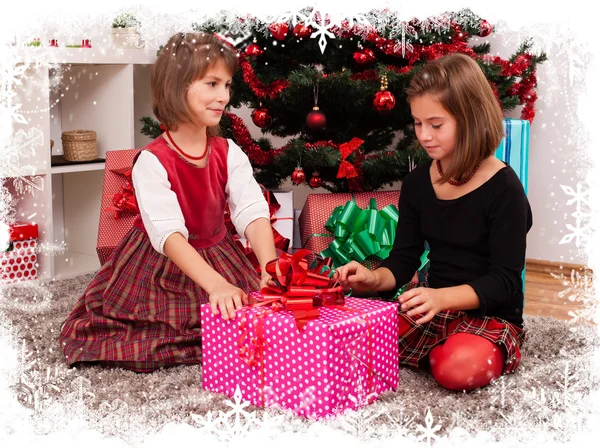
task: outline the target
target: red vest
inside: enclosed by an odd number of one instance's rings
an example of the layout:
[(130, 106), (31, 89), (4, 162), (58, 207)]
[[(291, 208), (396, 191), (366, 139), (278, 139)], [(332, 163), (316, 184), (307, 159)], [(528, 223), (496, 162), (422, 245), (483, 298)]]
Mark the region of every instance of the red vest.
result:
[[(144, 149), (154, 154), (166, 170), (172, 191), (176, 194), (185, 222), (185, 226), (189, 232), (189, 243), (195, 248), (203, 248), (211, 246), (219, 242), (225, 235), (224, 212), (226, 203), (227, 163), (228, 145), (227, 140), (221, 137), (213, 137), (210, 141), (211, 147), (206, 166), (202, 168), (196, 166), (184, 159), (167, 145), (166, 140), (162, 136), (149, 143)], [(141, 217), (139, 214), (134, 223), (135, 226), (145, 231)]]

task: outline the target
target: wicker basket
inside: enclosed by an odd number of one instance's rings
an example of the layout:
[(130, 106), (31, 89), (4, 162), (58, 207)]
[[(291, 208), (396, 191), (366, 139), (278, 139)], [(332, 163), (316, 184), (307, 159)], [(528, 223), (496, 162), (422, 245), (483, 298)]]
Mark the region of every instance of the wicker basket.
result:
[(68, 161), (85, 161), (97, 159), (96, 135), (96, 131), (80, 130), (74, 130), (72, 131), (66, 131), (62, 133), (62, 139), (64, 158)]

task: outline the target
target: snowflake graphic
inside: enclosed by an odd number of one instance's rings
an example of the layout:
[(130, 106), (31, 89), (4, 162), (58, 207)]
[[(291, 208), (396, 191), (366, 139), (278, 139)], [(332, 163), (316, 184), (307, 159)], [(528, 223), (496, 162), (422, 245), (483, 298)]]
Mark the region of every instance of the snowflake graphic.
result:
[(397, 40), (394, 50), (395, 52), (400, 51), (402, 52), (402, 56), (405, 57), (407, 51), (411, 53), (414, 49), (411, 43), (412, 39), (418, 39), (418, 34), (413, 26), (404, 21), (400, 21), (395, 27), (390, 34), (390, 38)]
[(575, 226), (568, 223), (566, 225), (567, 229), (571, 231), (562, 238), (559, 244), (567, 244), (571, 242), (575, 239), (575, 243), (578, 248), (590, 238), (588, 234), (591, 230), (592, 218), (596, 213), (589, 200), (590, 191), (582, 188), (581, 182), (578, 182), (575, 189), (569, 186), (560, 185), (565, 194), (572, 197), (565, 203), (568, 206), (575, 204), (576, 210), (571, 214), (575, 219)]
[[(368, 405), (374, 401), (378, 394), (374, 392), (366, 390), (366, 389), (363, 385), (363, 381), (361, 376), (358, 376), (356, 383), (356, 396), (349, 394), (348, 398), (354, 405), (354, 410)], [(351, 367), (352, 371), (356, 370), (356, 365), (355, 362)], [(357, 361), (359, 359), (351, 353), (351, 354)]]
[[(28, 123), (24, 116), (20, 113), (21, 104), (17, 100), (17, 89), (23, 85), (22, 80), (27, 69), (27, 65), (22, 63), (17, 57), (16, 52), (8, 50), (5, 47), (0, 50), (0, 55), (2, 62), (0, 65), (0, 102), (3, 106), (0, 112), (7, 115), (16, 123), (24, 124)], [(5, 117), (0, 116), (3, 122)]]
[(373, 438), (382, 432), (386, 431), (385, 425), (382, 426), (374, 424), (374, 421), (386, 412), (382, 409), (376, 409), (372, 406), (364, 407), (356, 411), (352, 410), (345, 410), (337, 420), (337, 426), (354, 436), (363, 441)]
[(44, 147), (44, 136), (43, 132), (36, 128), (31, 127), (27, 132), (20, 128), (14, 135), (9, 145), (5, 148), (3, 153), (0, 157), (2, 164), (2, 169), (0, 175), (13, 178), (13, 184), (17, 193), (21, 194), (28, 193), (35, 196), (36, 191), (43, 191), (44, 187), (44, 181), (43, 177), (34, 175), (36, 171), (35, 167), (28, 165), (20, 165), (20, 158), (30, 159), (35, 157), (36, 150), (35, 147)]
[(82, 376), (78, 376), (70, 383), (74, 391), (67, 395), (67, 399), (75, 403), (80, 407), (82, 407), (86, 401), (89, 402), (93, 402), (95, 399), (95, 394), (89, 390), (93, 387), (90, 380)]
[(588, 270), (582, 272), (573, 269), (568, 277), (561, 273), (560, 275), (552, 273), (550, 275), (561, 282), (566, 288), (558, 293), (558, 297), (562, 299), (566, 297), (569, 301), (581, 304), (576, 310), (572, 310), (567, 313), (572, 317), (571, 322), (586, 321), (592, 321), (595, 319), (598, 302), (596, 298), (595, 289), (592, 272)]
[(489, 395), (491, 395), (491, 404), (502, 409), (506, 409), (507, 399), (507, 391), (509, 395), (511, 393), (515, 390), (515, 383), (512, 378), (507, 379), (507, 378), (504, 374), (497, 379), (492, 381), (489, 387), (493, 392)]
[(261, 421), (256, 415), (255, 411), (249, 412), (244, 409), (251, 404), (247, 401), (243, 401), (241, 391), (238, 384), (234, 393), (234, 402), (228, 399), (223, 402), (232, 409), (226, 412), (219, 411), (218, 415), (210, 411), (204, 416), (192, 413), (190, 414), (195, 423), (208, 432), (217, 436), (220, 441), (231, 442), (245, 438), (251, 429), (255, 429), (261, 425)]
[[(369, 17), (362, 13), (346, 16), (340, 13), (326, 12), (317, 8), (302, 8), (300, 9), (286, 12), (275, 17), (267, 17), (265, 22), (286, 22), (291, 23), (292, 27), (299, 23), (303, 23), (307, 26), (312, 27), (315, 31), (311, 34), (310, 38), (318, 38), (319, 47), (322, 53), (324, 53), (329, 39), (335, 39), (334, 29), (341, 27), (342, 22), (347, 22), (348, 26), (359, 25), (367, 26), (372, 28)], [(269, 28), (265, 26), (263, 31), (267, 33)]]
[(417, 413), (413, 413), (413, 415), (406, 415), (404, 407), (400, 405), (395, 410), (390, 413), (387, 413), (386, 416), (389, 420), (390, 424), (393, 428), (393, 432), (401, 436), (406, 437), (410, 435), (415, 420), (418, 415)]
[(339, 22), (334, 20), (331, 14), (326, 14), (313, 10), (311, 14), (306, 20), (306, 24), (312, 27), (316, 30), (310, 37), (313, 38), (319, 37), (319, 48), (323, 54), (327, 45), (327, 37), (332, 39), (336, 36), (331, 31), (331, 29), (341, 24), (341, 19)]
[(433, 417), (429, 408), (428, 408), (426, 413), (425, 420), (425, 426), (418, 424), (416, 426), (420, 433), (422, 434), (416, 437), (418, 441), (425, 439), (427, 442), (427, 446), (431, 446), (431, 440), (438, 440), (439, 437), (434, 433), (438, 432), (441, 428), (440, 424), (433, 426), (434, 421)]
[(425, 19), (419, 22), (420, 28), (427, 33), (434, 32), (439, 34), (446, 33), (450, 30), (451, 19), (448, 14), (443, 14), (439, 16), (433, 16)]
[(43, 370), (36, 369), (37, 359), (31, 359), (33, 352), (27, 349), (25, 341), (23, 339), (19, 358), (18, 381), (14, 388), (16, 392), (17, 400), (24, 406), (36, 410), (42, 409), (44, 401), (60, 394), (61, 390), (57, 385), (69, 374), (64, 366), (57, 363), (52, 369), (49, 365)]

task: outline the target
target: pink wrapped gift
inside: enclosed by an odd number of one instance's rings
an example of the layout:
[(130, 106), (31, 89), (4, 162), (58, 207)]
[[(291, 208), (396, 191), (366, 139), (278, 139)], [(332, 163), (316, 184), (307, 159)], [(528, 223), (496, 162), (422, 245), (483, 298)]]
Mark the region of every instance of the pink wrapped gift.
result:
[(347, 409), (356, 409), (372, 402), (383, 392), (397, 389), (399, 376), (398, 357), (398, 331), (397, 304), (365, 299), (347, 298), (343, 306), (320, 306), (318, 318), (309, 321), (300, 332), (292, 312), (285, 309), (265, 315), (265, 307), (246, 307), (232, 320), (225, 321), (220, 314), (214, 316), (208, 304), (202, 306), (203, 389), (233, 396), (238, 385), (244, 399), (257, 406), (277, 406), (291, 410), (299, 416), (322, 418), (336, 415)]

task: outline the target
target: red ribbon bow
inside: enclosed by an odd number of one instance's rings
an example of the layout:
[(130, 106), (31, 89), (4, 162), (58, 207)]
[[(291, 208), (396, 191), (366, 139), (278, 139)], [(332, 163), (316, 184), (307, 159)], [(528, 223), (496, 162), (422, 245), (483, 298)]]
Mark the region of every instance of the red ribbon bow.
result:
[[(275, 285), (263, 287), (259, 299), (251, 306), (270, 306), (274, 305), (278, 307), (277, 311), (284, 309), (291, 311), (297, 324), (298, 330), (302, 331), (308, 322), (319, 317), (319, 306), (330, 306), (345, 305), (344, 296), (341, 285), (330, 279), (327, 275), (331, 269), (321, 272), (329, 259), (322, 259), (309, 269), (306, 257), (313, 252), (306, 249), (300, 249), (292, 255), (284, 252), (278, 258), (267, 263), (266, 270), (274, 280)], [(257, 296), (252, 293), (251, 300)]]
[(337, 178), (341, 178), (345, 177), (349, 179), (349, 178), (358, 177), (358, 174), (354, 166), (349, 162), (346, 159), (348, 156), (364, 143), (364, 140), (355, 137), (348, 142), (341, 144), (339, 148), (341, 155), (341, 160), (339, 169), (337, 174)]
[(122, 169), (118, 169), (110, 170), (116, 173), (124, 175), (127, 179), (125, 183), (121, 188), (121, 191), (113, 195), (113, 206), (108, 207), (103, 211), (115, 211), (114, 215), (115, 219), (119, 219), (123, 213), (139, 214), (139, 210), (136, 199), (131, 177), (132, 169), (130, 168), (126, 168)]

